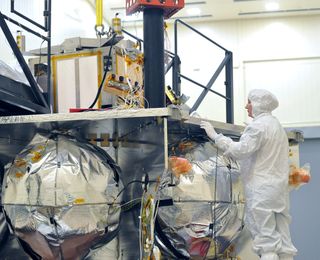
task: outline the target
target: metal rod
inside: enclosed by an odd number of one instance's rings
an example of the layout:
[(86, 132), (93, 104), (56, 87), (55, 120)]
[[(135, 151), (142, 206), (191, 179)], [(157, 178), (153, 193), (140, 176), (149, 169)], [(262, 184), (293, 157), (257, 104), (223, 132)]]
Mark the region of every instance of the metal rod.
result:
[(48, 95), (47, 100), (50, 110), (51, 114), (53, 111), (53, 90), (51, 86), (51, 19), (52, 1), (50, 0), (45, 0), (45, 13), (47, 14), (45, 20), (47, 21), (46, 24), (48, 34), (47, 49), (47, 91)]
[(144, 17), (144, 85), (144, 89), (145, 97), (149, 104), (149, 108), (154, 108), (165, 107), (165, 94), (164, 87), (165, 83), (164, 70), (164, 10), (159, 8), (146, 8), (143, 13)]
[[(180, 77), (185, 79), (200, 87), (204, 89), (207, 89), (207, 87), (187, 77), (181, 74), (180, 73)], [(225, 99), (230, 99), (226, 96), (222, 95), (222, 94), (215, 91), (211, 89), (208, 89), (208, 91), (213, 93)]]
[(228, 204), (232, 203), (232, 201), (228, 201), (212, 200), (187, 200), (181, 199), (183, 200), (178, 199), (180, 200), (173, 200), (173, 202), (178, 204), (179, 203), (198, 203), (202, 202), (207, 203), (215, 203)]
[(181, 62), (179, 56), (175, 56), (174, 58), (173, 56), (173, 65), (172, 76), (173, 84), (172, 82), (174, 92), (179, 96), (181, 95), (181, 81), (180, 77), (181, 69)]
[(196, 111), (199, 106), (209, 91), (209, 90), (212, 86), (227, 63), (230, 58), (228, 55), (226, 55), (216, 71), (208, 83), (205, 90), (200, 94), (199, 98), (198, 98), (193, 106), (190, 111), (191, 112)]
[(46, 0), (44, 0), (44, 19), (45, 29), (48, 29), (48, 12), (47, 14), (48, 6), (48, 1)]
[(169, 56), (173, 57), (176, 55), (172, 52), (167, 50), (164, 50), (165, 53), (171, 55)]
[(167, 73), (173, 66), (173, 57), (170, 62), (169, 62), (165, 68), (165, 74), (167, 74)]
[[(40, 113), (44, 114), (48, 113), (48, 110), (44, 107), (42, 106), (27, 100), (27, 99), (19, 97), (12, 95), (12, 93), (9, 93), (0, 89), (0, 92), (1, 102), (5, 103), (15, 108), (14, 109), (11, 114), (20, 114), (19, 112), (23, 111), (27, 111), (30, 113)], [(22, 110), (20, 110), (16, 109), (18, 108)]]
[(48, 109), (47, 113), (48, 112), (49, 112), (47, 103), (39, 89), (37, 84), (25, 60), (19, 49), (15, 40), (10, 31), (5, 21), (3, 14), (0, 11), (0, 25), (3, 32), (8, 42), (18, 61), (30, 85), (32, 93), (36, 99), (38, 104)]
[(234, 123), (234, 112), (233, 93), (233, 56), (232, 52), (227, 52), (226, 54), (229, 58), (227, 63), (226, 66), (226, 71), (225, 69), (226, 77), (225, 87), (226, 89), (226, 95), (228, 98), (226, 102), (226, 122), (232, 124)]
[[(229, 51), (223, 47), (219, 44), (214, 41), (203, 34), (199, 31), (182, 21), (183, 20), (178, 19), (176, 20), (175, 21), (175, 29), (178, 23), (180, 23), (187, 27), (191, 30), (195, 32), (201, 36), (215, 45), (225, 51)], [(175, 53), (177, 54), (176, 51)]]
[(134, 39), (138, 41), (140, 46), (139, 45), (139, 50), (141, 50), (141, 46), (142, 44), (140, 43), (143, 43), (143, 40), (136, 36), (123, 29), (122, 28), (122, 32), (126, 34)]
[(169, 156), (168, 149), (168, 127), (167, 118), (165, 117), (163, 122), (164, 132), (164, 166), (166, 167), (164, 167), (167, 172), (168, 169), (168, 159), (169, 161), (168, 156)]
[(46, 27), (45, 27), (42, 25), (29, 18), (21, 13), (15, 10), (14, 6), (15, 0), (11, 0), (11, 12), (19, 16), (25, 20), (38, 27), (45, 31), (46, 31)]
[[(138, 37), (134, 35), (123, 29), (122, 28), (122, 32), (126, 34), (136, 40), (140, 43), (140, 51), (141, 49), (141, 43), (145, 42), (144, 41)], [(167, 50), (166, 50), (163, 51), (173, 57), (176, 55), (172, 52)]]
[(35, 31), (16, 21), (1, 13), (1, 16), (5, 19), (18, 26), (40, 38), (47, 41), (49, 40), (48, 37), (46, 37)]
[(181, 63), (180, 59), (178, 55), (178, 37), (177, 24), (175, 21), (174, 26), (174, 56), (173, 60), (172, 79), (172, 88), (175, 93), (179, 96), (181, 95), (181, 81), (179, 76), (181, 71), (180, 72), (180, 67)]

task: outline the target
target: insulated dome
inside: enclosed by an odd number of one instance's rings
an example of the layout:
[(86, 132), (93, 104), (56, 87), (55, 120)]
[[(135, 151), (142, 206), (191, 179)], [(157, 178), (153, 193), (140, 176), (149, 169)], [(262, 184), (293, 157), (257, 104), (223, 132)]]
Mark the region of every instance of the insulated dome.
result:
[(71, 136), (55, 133), (48, 136), (37, 134), (30, 143), (14, 160), (7, 168), (3, 182), (2, 197), (2, 202), (8, 221), (14, 232), (21, 242), (27, 253), (42, 259), (80, 259), (91, 254), (101, 246), (106, 244), (117, 235), (120, 217), (119, 192), (122, 187), (119, 181), (119, 169), (109, 155), (98, 147), (77, 139)]
[(170, 172), (162, 186), (161, 195), (161, 200), (172, 199), (173, 205), (166, 205), (159, 208), (156, 223), (156, 229), (157, 235), (156, 239), (158, 247), (162, 250), (163, 254), (178, 259), (216, 259), (220, 258), (231, 244), (238, 236), (243, 227), (244, 197), (242, 189), (242, 185), (239, 178), (239, 167), (237, 162), (223, 156), (223, 152), (210, 142), (204, 142), (200, 143), (193, 140), (185, 140), (171, 148), (172, 154), (169, 158)]

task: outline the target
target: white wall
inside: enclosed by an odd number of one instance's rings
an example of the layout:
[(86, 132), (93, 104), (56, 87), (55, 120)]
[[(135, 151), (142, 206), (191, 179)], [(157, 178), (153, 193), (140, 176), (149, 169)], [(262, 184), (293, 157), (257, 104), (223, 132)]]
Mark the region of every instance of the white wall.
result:
[(318, 72), (320, 68), (320, 51), (319, 47), (320, 41), (318, 30), (320, 23), (320, 16), (309, 16), (307, 17), (294, 17), (290, 18), (258, 20), (253, 22), (247, 21), (241, 23), (241, 37), (239, 48), (241, 50), (240, 57), (241, 62), (240, 67), (243, 77), (242, 85), (238, 85), (246, 92), (255, 87), (260, 87), (267, 88), (273, 92), (278, 96), (281, 106), (274, 112), (285, 126), (295, 126), (320, 125), (319, 85), (320, 81), (320, 76)]
[[(226, 48), (232, 51), (234, 55), (234, 87), (235, 109), (235, 123), (240, 124), (248, 120), (244, 109), (247, 93), (254, 88), (266, 88), (276, 94), (280, 102), (280, 106), (274, 113), (285, 126), (297, 126), (320, 125), (320, 96), (319, 92), (320, 78), (320, 36), (319, 32), (320, 16), (313, 16), (243, 20), (239, 20), (203, 23), (194, 23), (193, 26)], [(221, 58), (204, 42), (197, 39), (194, 33), (179, 27), (179, 52), (182, 62), (186, 64), (182, 68), (182, 73), (196, 79), (202, 79), (202, 84), (206, 83), (210, 77), (209, 73), (213, 70), (214, 62), (220, 62)], [(225, 116), (223, 99), (209, 95), (197, 111), (203, 116), (218, 120), (224, 120)], [(200, 90), (193, 90), (197, 87), (184, 84), (182, 88), (187, 94), (194, 97), (191, 101), (195, 100)], [(223, 80), (219, 80), (213, 90), (223, 90)]]

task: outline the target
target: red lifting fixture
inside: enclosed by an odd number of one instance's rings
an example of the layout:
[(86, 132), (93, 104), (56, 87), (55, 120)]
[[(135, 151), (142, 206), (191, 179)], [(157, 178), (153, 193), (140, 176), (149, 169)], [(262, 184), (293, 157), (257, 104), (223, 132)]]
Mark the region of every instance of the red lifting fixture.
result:
[(164, 11), (164, 18), (167, 19), (169, 18), (177, 12), (184, 7), (184, 0), (126, 0), (126, 15), (130, 15), (139, 11), (141, 11), (145, 8), (150, 7), (162, 8)]

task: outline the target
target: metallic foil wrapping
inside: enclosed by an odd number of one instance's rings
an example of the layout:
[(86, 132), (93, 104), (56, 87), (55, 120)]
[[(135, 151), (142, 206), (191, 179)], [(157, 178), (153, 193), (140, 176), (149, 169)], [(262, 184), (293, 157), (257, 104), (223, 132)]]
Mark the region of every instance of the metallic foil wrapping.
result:
[[(170, 172), (162, 186), (161, 195), (162, 199), (172, 198), (174, 205), (160, 207), (158, 213), (158, 219), (157, 240), (160, 241), (159, 246), (166, 254), (180, 259), (184, 258), (191, 259), (217, 259), (222, 256), (231, 243), (236, 239), (243, 227), (244, 201), (242, 187), (240, 180), (238, 163), (226, 157), (211, 143), (199, 143), (191, 141), (184, 141), (172, 149), (173, 153), (169, 160)], [(188, 163), (193, 167), (188, 171), (189, 167)]]
[(49, 136), (37, 134), (26, 148), (15, 157), (14, 161), (6, 168), (2, 191), (2, 204), (10, 226), (30, 254), (38, 255), (43, 259), (81, 259), (96, 252), (101, 246), (105, 245), (117, 235), (120, 218), (120, 209), (119, 202), (122, 196), (117, 196), (122, 187), (119, 178), (119, 169), (108, 155), (99, 148), (67, 135), (56, 133)]
[(0, 75), (4, 76), (13, 80), (29, 85), (29, 83), (26, 77), (23, 72), (18, 70), (18, 69), (11, 66), (5, 63), (4, 61), (0, 60)]

